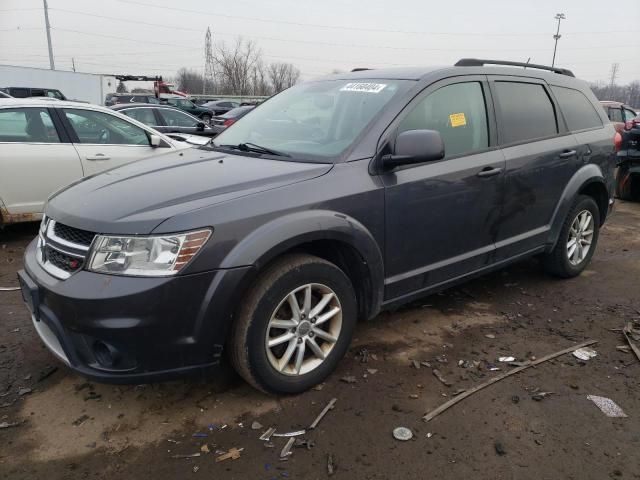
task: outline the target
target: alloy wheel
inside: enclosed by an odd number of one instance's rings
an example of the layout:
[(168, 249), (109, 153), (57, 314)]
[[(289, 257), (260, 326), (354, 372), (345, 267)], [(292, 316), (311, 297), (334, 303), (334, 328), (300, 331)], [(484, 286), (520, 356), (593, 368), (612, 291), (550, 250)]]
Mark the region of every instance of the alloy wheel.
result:
[(567, 243), (567, 254), (570, 263), (575, 266), (581, 263), (587, 256), (592, 244), (594, 232), (594, 227), (593, 216), (589, 210), (581, 210), (577, 215), (572, 223), (569, 231), (569, 235)]

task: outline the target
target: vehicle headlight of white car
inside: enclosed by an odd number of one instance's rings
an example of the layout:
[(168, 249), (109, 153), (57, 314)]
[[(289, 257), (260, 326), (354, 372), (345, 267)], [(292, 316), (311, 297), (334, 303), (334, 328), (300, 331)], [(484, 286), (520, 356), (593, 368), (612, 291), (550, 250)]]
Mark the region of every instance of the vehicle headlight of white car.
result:
[(104, 236), (98, 235), (93, 241), (88, 266), (88, 270), (99, 273), (138, 276), (169, 276), (177, 274), (198, 252), (211, 236), (211, 230), (204, 229), (195, 231), (163, 236), (133, 236), (129, 237), (115, 236)]

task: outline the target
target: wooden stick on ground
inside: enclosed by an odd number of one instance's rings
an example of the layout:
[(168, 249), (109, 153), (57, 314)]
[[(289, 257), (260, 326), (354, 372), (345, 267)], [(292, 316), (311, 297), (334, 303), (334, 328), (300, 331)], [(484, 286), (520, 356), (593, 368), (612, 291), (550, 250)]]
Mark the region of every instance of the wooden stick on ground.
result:
[(631, 333), (632, 328), (633, 328), (631, 323), (628, 323), (622, 330), (623, 333), (630, 347), (633, 351), (639, 361), (640, 359), (640, 350), (632, 341), (630, 337), (629, 338), (629, 333)]
[(518, 367), (496, 376), (483, 383), (472, 388), (450, 400), (424, 416), (423, 419), (426, 423), (454, 405), (475, 393), (501, 380), (533, 366), (537, 365), (560, 356), (571, 352), (577, 349), (595, 344), (597, 340), (592, 340), (576, 345), (575, 345), (555, 353), (550, 354), (546, 356), (522, 366)]

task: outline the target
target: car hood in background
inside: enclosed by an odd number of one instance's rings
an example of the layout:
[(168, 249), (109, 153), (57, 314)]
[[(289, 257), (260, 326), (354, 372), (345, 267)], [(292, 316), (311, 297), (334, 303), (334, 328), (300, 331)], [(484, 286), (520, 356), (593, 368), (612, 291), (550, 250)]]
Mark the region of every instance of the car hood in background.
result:
[[(198, 149), (187, 149), (177, 153), (148, 158), (89, 177), (55, 194), (48, 202), (46, 214), (58, 222), (77, 228), (99, 233), (126, 234), (148, 234), (165, 219), (182, 213), (321, 176), (331, 170), (332, 164), (306, 163), (236, 155)], [(211, 219), (211, 225), (215, 224), (215, 219)]]

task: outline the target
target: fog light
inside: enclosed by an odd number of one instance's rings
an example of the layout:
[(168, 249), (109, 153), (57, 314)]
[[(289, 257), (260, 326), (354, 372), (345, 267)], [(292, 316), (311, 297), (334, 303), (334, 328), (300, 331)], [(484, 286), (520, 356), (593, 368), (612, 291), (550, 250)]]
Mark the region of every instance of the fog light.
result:
[(94, 344), (93, 349), (94, 355), (97, 361), (101, 366), (110, 368), (116, 366), (119, 361), (121, 357), (120, 353), (112, 346), (103, 342), (99, 341)]

